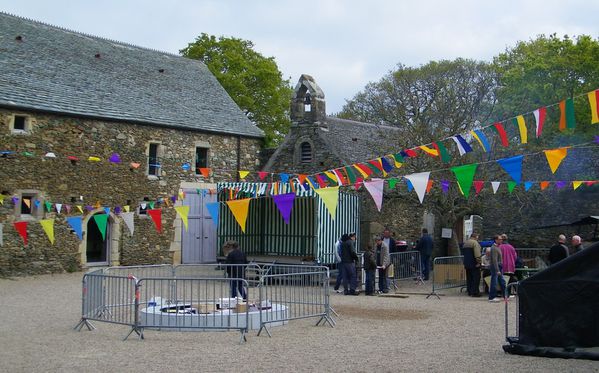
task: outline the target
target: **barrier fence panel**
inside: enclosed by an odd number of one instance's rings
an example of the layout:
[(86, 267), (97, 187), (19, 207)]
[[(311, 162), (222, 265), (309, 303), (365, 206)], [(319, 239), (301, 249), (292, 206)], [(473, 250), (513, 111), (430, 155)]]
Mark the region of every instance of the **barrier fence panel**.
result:
[(245, 335), (249, 328), (258, 329), (259, 323), (259, 313), (257, 309), (253, 310), (254, 318), (250, 317), (250, 306), (247, 301), (240, 298), (231, 298), (231, 286), (241, 286), (247, 295), (248, 283), (244, 279), (228, 278), (145, 278), (138, 281), (139, 300), (138, 305), (139, 320), (132, 331), (136, 331), (143, 339), (143, 330), (149, 328), (153, 329), (202, 330), (238, 330), (241, 334), (241, 340), (245, 342)]
[(408, 251), (404, 252), (390, 253), (390, 260), (393, 265), (393, 273), (388, 273), (389, 277), (394, 280), (408, 280), (412, 279), (423, 283), (422, 276), (420, 254), (418, 251)]
[(263, 269), (260, 265), (253, 263), (247, 264), (188, 264), (175, 266), (173, 272), (174, 276), (178, 278), (182, 277), (187, 278), (212, 278), (229, 277), (227, 274), (227, 269), (238, 277), (242, 277), (247, 281), (250, 286), (257, 286)]
[(438, 257), (434, 259), (433, 264), (432, 289), (431, 293), (427, 296), (427, 300), (431, 295), (435, 295), (440, 300), (437, 290), (466, 287), (466, 281), (465, 270), (463, 264), (463, 256), (449, 256), (447, 257)]
[(109, 267), (104, 269), (104, 273), (108, 275), (118, 276), (122, 276), (126, 277), (131, 275), (137, 278), (160, 277), (173, 277), (173, 266), (168, 264), (164, 264), (162, 265), (132, 266), (119, 266)]
[(129, 277), (105, 275), (101, 270), (95, 272), (86, 274), (83, 279), (82, 294), (82, 316), (80, 321), (74, 328), (80, 330), (84, 326), (91, 330), (94, 326), (88, 321), (92, 320), (111, 323), (127, 325), (134, 325), (135, 321), (135, 281)]
[(268, 326), (273, 324), (280, 325), (292, 320), (307, 318), (318, 317), (317, 326), (322, 322), (327, 322), (332, 327), (334, 323), (331, 315), (332, 311), (329, 301), (329, 273), (327, 267), (307, 267), (305, 271), (300, 271), (300, 266), (271, 266), (270, 271), (262, 277), (259, 287), (260, 311), (260, 328), (258, 335), (264, 330), (271, 336)]

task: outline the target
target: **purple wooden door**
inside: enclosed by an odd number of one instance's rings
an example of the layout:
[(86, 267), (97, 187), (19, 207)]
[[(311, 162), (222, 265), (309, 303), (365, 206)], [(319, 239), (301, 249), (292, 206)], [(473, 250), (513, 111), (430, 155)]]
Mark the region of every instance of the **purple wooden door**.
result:
[(217, 198), (216, 194), (210, 194), (206, 191), (200, 190), (190, 189), (185, 190), (185, 198), (182, 204), (190, 206), (188, 218), (188, 232), (183, 225), (182, 230), (182, 264), (208, 263), (212, 263), (216, 262), (217, 242), (216, 229), (211, 216), (205, 206), (207, 203), (216, 202)]

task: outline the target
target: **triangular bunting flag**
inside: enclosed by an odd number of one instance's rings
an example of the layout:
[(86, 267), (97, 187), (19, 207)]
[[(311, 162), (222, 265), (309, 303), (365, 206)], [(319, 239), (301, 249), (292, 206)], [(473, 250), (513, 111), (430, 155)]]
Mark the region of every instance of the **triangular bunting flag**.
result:
[(527, 127), (526, 127), (524, 118), (521, 114), (514, 119), (515, 124), (518, 126), (521, 140), (521, 144), (526, 144), (527, 142)]
[(208, 203), (205, 205), (208, 211), (212, 218), (213, 224), (217, 227), (218, 227), (219, 219), (219, 215), (220, 203), (218, 202), (211, 202), (213, 203)]
[(58, 214), (60, 214), (61, 213), (62, 205), (63, 204), (57, 203), (56, 202), (55, 207)]
[(67, 222), (75, 232), (80, 241), (81, 239), (82, 241), (82, 219), (81, 215), (76, 217), (67, 217)]
[(188, 231), (188, 216), (190, 208), (190, 206), (185, 205), (183, 206), (176, 206), (175, 209), (181, 218), (183, 222), (185, 227), (185, 231)]
[(443, 193), (448, 193), (450, 184), (451, 183), (447, 180), (441, 180), (441, 185)]
[(244, 179), (249, 175), (250, 171), (242, 170), (244, 171), (238, 171), (240, 179)]
[(71, 205), (67, 204), (66, 203), (65, 207), (67, 214), (70, 214), (72, 207)]
[(567, 183), (564, 181), (556, 181), (556, 183), (555, 184), (557, 189), (561, 189), (565, 187)]
[(48, 201), (45, 201), (44, 204), (46, 208), (47, 212), (51, 212), (52, 208), (52, 203)]
[(523, 155), (516, 156), (497, 160), (497, 162), (512, 178), (518, 185), (521, 181), (522, 175), (522, 163)]
[(394, 189), (398, 181), (397, 179), (388, 179), (389, 190), (390, 189)]
[(381, 159), (381, 163), (384, 171), (388, 173), (389, 172), (394, 168), (392, 164), (388, 161), (386, 157), (382, 157)]
[(599, 116), (598, 112), (599, 104), (599, 89), (588, 93), (588, 98), (590, 106), (591, 112), (591, 124), (599, 123)]
[(292, 209), (295, 197), (295, 193), (287, 193), (285, 194), (280, 194), (272, 197), (274, 202), (280, 213), (285, 223), (285, 224), (289, 224)]
[(507, 138), (507, 134), (502, 124), (498, 122), (493, 125), (494, 130), (497, 132), (500, 137), (501, 142), (502, 146), (506, 147), (510, 145)]
[(513, 181), (511, 181), (507, 182), (507, 184), (508, 190), (510, 194), (512, 193), (514, 189), (517, 184), (517, 183)]
[(530, 181), (526, 181), (525, 183), (524, 181), (524, 185), (525, 191), (527, 191), (532, 187), (534, 183)]
[(473, 182), (473, 183), (475, 190), (475, 194), (478, 195), (481, 191), (482, 190), (484, 185), (484, 181), (478, 180), (477, 180)]
[(262, 182), (264, 179), (268, 174), (268, 172), (261, 171), (259, 172), (258, 173), (259, 178)]
[(494, 194), (496, 194), (501, 183), (501, 182), (494, 181), (492, 182), (491, 183), (492, 189)]
[(159, 233), (161, 233), (161, 223), (162, 225), (161, 218), (161, 209), (149, 209), (148, 208), (147, 213), (151, 218), (154, 223), (156, 228)]
[(572, 184), (574, 190), (578, 189), (582, 183), (582, 181), (573, 181)]
[(377, 171), (383, 174), (383, 176), (386, 176), (386, 173), (383, 168), (381, 158), (377, 158), (376, 160), (369, 160), (366, 165), (370, 168), (375, 172)]
[(130, 232), (130, 235), (133, 236), (134, 230), (134, 212), (125, 212), (121, 214), (121, 216), (123, 219)]
[(473, 180), (478, 164), (468, 164), (466, 165), (458, 166), (450, 168), (455, 175), (462, 193), (466, 198), (468, 198), (471, 186), (472, 186)]
[(54, 232), (54, 219), (43, 219), (39, 221), (43, 229), (51, 243), (53, 245), (55, 241)]
[(119, 154), (117, 153), (113, 153), (109, 158), (109, 162), (117, 164), (117, 163), (121, 163), (121, 159)]
[(544, 150), (547, 160), (551, 169), (552, 173), (555, 173), (557, 169), (561, 163), (563, 159), (567, 156), (567, 152), (568, 148), (564, 147), (560, 148), (551, 150)]
[(404, 162), (403, 157), (400, 152), (392, 155), (394, 161), (394, 165), (396, 168), (400, 168), (403, 164)]
[(546, 115), (546, 109), (545, 107), (541, 107), (533, 112), (535, 118), (536, 124), (536, 136), (537, 138), (541, 136)]
[(491, 150), (490, 145), (486, 137), (482, 131), (483, 130), (474, 130), (470, 132), (472, 135), (479, 143), (485, 152), (489, 152)]
[(93, 216), (93, 218), (98, 228), (101, 233), (103, 240), (105, 240), (106, 234), (108, 215), (104, 214), (97, 214)]
[(415, 190), (417, 194), (421, 204), (422, 204), (427, 189), (430, 172), (423, 172), (421, 173), (417, 173), (405, 176), (406, 179), (410, 181)]
[(129, 205), (125, 205), (124, 207), (123, 205), (123, 210), (128, 213), (129, 211), (130, 213), (130, 207)]
[(427, 182), (426, 194), (429, 194), (433, 186), (434, 182), (434, 181), (429, 179), (428, 184)]
[(456, 144), (460, 154), (460, 156), (462, 156), (467, 153), (472, 151), (471, 147), (465, 139), (460, 135), (456, 135), (450, 138), (456, 143)]
[(80, 205), (76, 205), (77, 209), (81, 212), (79, 213), (83, 213), (83, 207)]
[(451, 159), (451, 157), (448, 152), (447, 149), (441, 141), (437, 142), (433, 142), (432, 144), (435, 149), (439, 152), (441, 159), (443, 163), (449, 163)]
[(234, 200), (226, 202), (233, 215), (240, 227), (244, 234), (246, 230), (246, 224), (249, 208), (249, 206), (251, 199), (247, 198), (246, 199)]
[(23, 221), (19, 222), (14, 222), (13, 224), (15, 228), (19, 234), (22, 238), (25, 246), (28, 242), (27, 228), (29, 222)]
[(550, 182), (548, 181), (542, 181), (541, 183), (540, 181), (540, 186), (541, 190), (543, 190), (547, 188), (549, 186)]
[(3, 194), (0, 194), (0, 205), (3, 205), (4, 204), (4, 200), (7, 196)]
[(339, 187), (334, 187), (314, 190), (319, 196), (322, 200), (330, 215), (332, 220), (334, 220), (336, 215), (336, 211), (338, 203), (339, 197)]
[(280, 174), (279, 175), (280, 181), (283, 183), (288, 183), (290, 175), (286, 173), (282, 173)]
[(406, 179), (405, 178), (408, 192), (410, 192), (414, 189), (412, 184), (410, 180)]
[(374, 180), (364, 182), (365, 187), (372, 197), (379, 212), (381, 211), (383, 194), (384, 183), (384, 179), (372, 179)]
[(198, 168), (198, 169), (200, 173), (204, 178), (208, 178), (210, 174), (210, 168)]

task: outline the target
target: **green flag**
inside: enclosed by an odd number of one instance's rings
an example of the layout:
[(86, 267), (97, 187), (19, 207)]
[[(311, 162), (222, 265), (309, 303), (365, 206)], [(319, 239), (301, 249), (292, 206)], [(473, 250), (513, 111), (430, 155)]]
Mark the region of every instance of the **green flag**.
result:
[(566, 127), (570, 129), (575, 128), (576, 124), (575, 114), (574, 107), (574, 103), (572, 98), (568, 98), (566, 101)]
[(102, 235), (104, 241), (105, 240), (107, 223), (108, 215), (104, 214), (97, 214), (93, 217), (96, 224), (97, 226)]
[(451, 157), (447, 149), (441, 141), (433, 143), (433, 146), (439, 151), (441, 159), (443, 163), (449, 163), (451, 159)]
[(346, 166), (345, 169), (348, 176), (348, 178), (351, 184), (354, 184), (356, 181), (356, 177), (355, 173), (351, 167), (352, 166)]
[(507, 185), (509, 193), (512, 193), (514, 189), (517, 184), (515, 181), (511, 181), (507, 182)]
[(388, 179), (389, 189), (394, 189), (398, 181), (397, 179)]
[(469, 194), (473, 181), (473, 180), (478, 164), (470, 164), (466, 165), (458, 166), (450, 168), (455, 175), (459, 185), (460, 189), (466, 198), (468, 198)]

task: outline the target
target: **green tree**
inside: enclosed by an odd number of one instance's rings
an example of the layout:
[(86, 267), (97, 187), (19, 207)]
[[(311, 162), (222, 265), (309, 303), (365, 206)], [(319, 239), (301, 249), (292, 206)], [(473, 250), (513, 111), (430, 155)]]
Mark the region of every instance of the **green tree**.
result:
[[(562, 39), (554, 34), (549, 36), (542, 35), (533, 40), (520, 42), (494, 58), (494, 67), (499, 79), (499, 88), (497, 92), (497, 102), (496, 119), (503, 119), (535, 110), (539, 107), (559, 102), (566, 98), (578, 96), (599, 88), (599, 41), (585, 35), (572, 38), (566, 35)], [(555, 123), (559, 120), (559, 108), (553, 107), (548, 112), (546, 131), (537, 145), (543, 146), (550, 142), (571, 141), (573, 139), (562, 136), (555, 136), (557, 132)], [(581, 134), (591, 126), (582, 126), (590, 123), (590, 114), (587, 96), (575, 99), (575, 110), (578, 125), (574, 132)]]
[(281, 140), (288, 131), (290, 124), (288, 112), (290, 99), (292, 92), (289, 81), (283, 78), (273, 57), (266, 58), (254, 50), (254, 44), (250, 41), (236, 38), (218, 37), (202, 33), (197, 39), (179, 52), (184, 56), (204, 62), (224, 88), (240, 108), (245, 112), (249, 119), (266, 133), (266, 146), (274, 146)]

